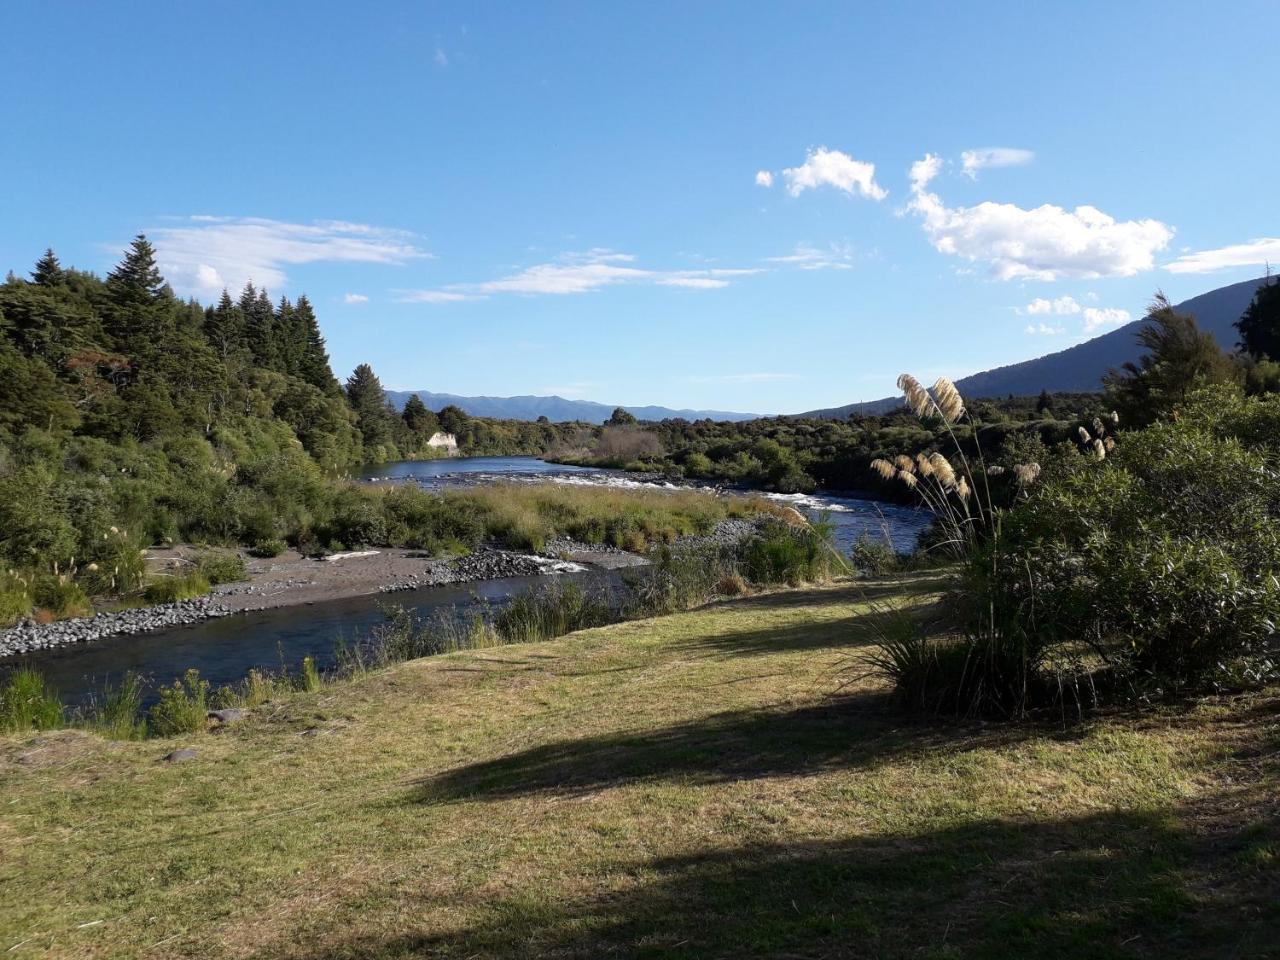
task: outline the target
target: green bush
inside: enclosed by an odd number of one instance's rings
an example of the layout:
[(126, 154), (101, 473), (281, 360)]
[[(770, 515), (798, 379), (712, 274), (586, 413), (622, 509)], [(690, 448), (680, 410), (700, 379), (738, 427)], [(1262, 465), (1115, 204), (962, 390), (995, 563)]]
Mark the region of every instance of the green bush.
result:
[(144, 599), (150, 604), (161, 604), (172, 603), (195, 598), (208, 594), (211, 588), (210, 582), (200, 572), (188, 572), (180, 575), (163, 577), (148, 584), (144, 592)]
[(900, 559), (892, 544), (886, 538), (875, 538), (864, 532), (855, 542), (850, 553), (850, 560), (854, 569), (865, 574), (876, 576), (885, 574), (897, 569), (900, 564)]
[(216, 585), (246, 580), (248, 576), (243, 558), (236, 553), (221, 551), (206, 551), (197, 558), (197, 571), (212, 585)]
[(255, 557), (262, 558), (275, 558), (284, 552), (288, 545), (282, 540), (273, 538), (256, 541), (249, 549), (249, 553)]
[(38, 577), (34, 583), (33, 598), (36, 606), (48, 610), (58, 618), (89, 616), (92, 612), (92, 607), (84, 591), (78, 583), (65, 574), (57, 575), (50, 574)]
[(0, 732), (12, 733), (30, 730), (48, 730), (62, 727), (64, 718), (64, 708), (56, 693), (49, 687), (41, 674), (32, 668), (19, 668), (10, 674), (0, 690)]
[(582, 629), (607, 624), (617, 619), (608, 595), (590, 592), (581, 585), (572, 581), (556, 581), (533, 591), (517, 596), (494, 617), (493, 626), (499, 638), (506, 643), (524, 643), (548, 640)]
[(166, 737), (203, 731), (206, 727), (208, 705), (209, 683), (200, 678), (197, 670), (192, 669), (187, 671), (183, 678), (174, 682), (172, 686), (162, 687), (159, 692), (161, 698), (148, 711), (148, 730), (153, 736)]
[(786, 584), (793, 585), (826, 579), (832, 573), (832, 564), (837, 558), (830, 542), (830, 524), (820, 523), (809, 526), (794, 526), (781, 521), (771, 521), (761, 526), (759, 533), (746, 544), (742, 559), (744, 571), (751, 582), (762, 585)]

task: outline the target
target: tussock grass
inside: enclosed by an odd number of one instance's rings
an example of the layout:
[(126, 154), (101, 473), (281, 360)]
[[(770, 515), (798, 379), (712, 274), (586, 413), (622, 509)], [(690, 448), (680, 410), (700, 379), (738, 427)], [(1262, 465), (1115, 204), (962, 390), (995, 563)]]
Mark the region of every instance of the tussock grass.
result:
[(778, 507), (762, 497), (717, 497), (697, 490), (615, 489), (549, 484), (497, 484), (444, 493), (445, 502), (464, 512), (474, 510), (479, 514), (487, 534), (517, 549), (541, 550), (549, 539), (560, 534), (589, 543), (604, 544), (639, 551), (686, 536), (709, 533), (720, 520), (778, 512)]

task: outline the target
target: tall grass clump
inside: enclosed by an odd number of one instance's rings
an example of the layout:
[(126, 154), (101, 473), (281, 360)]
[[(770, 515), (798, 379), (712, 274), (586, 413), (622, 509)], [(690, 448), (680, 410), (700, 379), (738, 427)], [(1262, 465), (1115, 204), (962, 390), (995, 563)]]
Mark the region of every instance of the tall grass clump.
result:
[[(1050, 668), (1058, 659), (1042, 629), (1037, 590), (1008, 589), (1013, 584), (1027, 585), (1029, 573), (1021, 558), (1007, 549), (1004, 527), (1008, 515), (1030, 501), (1044, 469), (1038, 461), (988, 464), (979, 444), (974, 458), (967, 455), (959, 434), (975, 427), (961, 395), (949, 378), (939, 378), (930, 391), (906, 373), (897, 380), (908, 407), (923, 421), (937, 426), (949, 442), (949, 453), (937, 450), (874, 460), (871, 467), (883, 480), (895, 480), (912, 492), (933, 515), (935, 529), (927, 539), (928, 548), (960, 564), (962, 587), (951, 606), (956, 612), (955, 635), (942, 641), (905, 628), (892, 635), (869, 657), (872, 668), (890, 679), (907, 701), (945, 712), (1018, 717), (1043, 700)], [(1093, 425), (1096, 436), (1081, 427), (1080, 443), (1096, 464), (1115, 446), (1103, 440), (1108, 427), (1098, 419)]]
[(33, 604), (31, 580), (15, 570), (0, 571), (0, 628), (8, 626), (29, 615)]
[(163, 576), (148, 584), (144, 591), (144, 598), (148, 603), (155, 604), (172, 603), (196, 598), (208, 594), (211, 588), (210, 582), (200, 571), (188, 571), (180, 574)]
[(605, 592), (593, 592), (572, 581), (556, 581), (538, 589), (518, 596), (497, 612), (492, 621), (495, 633), (504, 643), (526, 643), (550, 640), (575, 631), (608, 624), (618, 619), (610, 596)]
[(162, 687), (159, 692), (159, 700), (149, 709), (147, 721), (149, 733), (158, 737), (167, 737), (203, 731), (206, 727), (208, 709), (209, 683), (201, 678), (197, 670), (189, 669), (181, 679), (176, 681), (170, 686)]
[(85, 727), (109, 739), (120, 740), (131, 740), (140, 739), (146, 735), (146, 724), (142, 714), (144, 684), (140, 677), (132, 672), (127, 672), (116, 685), (107, 684), (100, 696), (94, 696), (78, 718), (78, 725)]
[(9, 674), (0, 690), (0, 732), (13, 733), (34, 730), (51, 730), (63, 726), (65, 713), (63, 705), (55, 692), (36, 669), (21, 666)]

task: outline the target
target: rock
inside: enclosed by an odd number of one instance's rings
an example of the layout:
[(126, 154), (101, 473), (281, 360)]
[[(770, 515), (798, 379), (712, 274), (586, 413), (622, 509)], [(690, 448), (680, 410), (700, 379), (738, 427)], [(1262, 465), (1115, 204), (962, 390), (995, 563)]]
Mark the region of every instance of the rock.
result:
[(222, 724), (228, 724), (242, 721), (249, 716), (249, 710), (242, 708), (226, 708), (219, 710), (209, 711), (207, 715), (209, 718), (217, 721)]
[(191, 748), (183, 748), (171, 752), (163, 758), (165, 762), (174, 763), (187, 761), (196, 759), (197, 755), (195, 750)]

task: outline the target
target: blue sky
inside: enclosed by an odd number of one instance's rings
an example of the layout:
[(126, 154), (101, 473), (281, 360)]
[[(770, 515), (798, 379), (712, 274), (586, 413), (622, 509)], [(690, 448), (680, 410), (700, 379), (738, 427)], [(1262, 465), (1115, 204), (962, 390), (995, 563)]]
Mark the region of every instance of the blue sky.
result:
[(474, 394), (551, 393), (607, 401), (784, 413), (890, 395), (898, 372), (957, 376), (1062, 348), (1137, 315), (1157, 287), (1176, 300), (1264, 272), (1263, 260), (1280, 261), (1273, 42), (1277, 3), (874, 4), (824, 3), (113, 3), (10, 0), (0, 41), (5, 118), (0, 135), (0, 264), (24, 272), (47, 245), (69, 264), (104, 272), (135, 232), (152, 236), (175, 288), (206, 300), (250, 277), (277, 296), (307, 293), (316, 303), (339, 375), (368, 360), (388, 386)]

